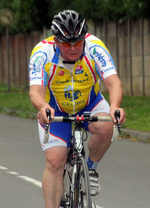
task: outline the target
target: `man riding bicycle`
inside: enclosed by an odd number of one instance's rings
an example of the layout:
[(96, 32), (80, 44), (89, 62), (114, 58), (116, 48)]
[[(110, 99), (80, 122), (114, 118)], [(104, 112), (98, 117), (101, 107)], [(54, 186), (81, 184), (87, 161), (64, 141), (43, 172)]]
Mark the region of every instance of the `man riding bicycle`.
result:
[[(82, 115), (84, 111), (89, 111), (91, 115), (104, 116), (110, 116), (116, 124), (114, 114), (116, 110), (120, 110), (120, 118), (119, 123), (123, 124), (126, 119), (125, 111), (120, 107), (123, 95), (122, 85), (117, 73), (113, 60), (108, 50), (102, 41), (96, 37), (88, 33), (87, 25), (84, 18), (77, 12), (70, 10), (66, 10), (53, 17), (51, 29), (54, 35), (42, 41), (36, 45), (32, 52), (29, 65), (30, 93), (30, 98), (33, 105), (38, 111), (38, 122), (40, 142), (46, 157), (46, 165), (43, 176), (42, 184), (46, 208), (58, 208), (63, 194), (63, 174), (67, 156), (67, 149), (71, 134), (71, 123), (51, 123), (54, 116), (67, 116), (68, 114), (77, 115)], [(89, 151), (89, 156), (87, 162), (90, 177), (91, 187), (91, 195), (97, 195), (99, 192), (98, 174), (96, 170), (98, 164), (109, 147), (110, 146), (113, 133), (113, 122), (93, 122), (88, 125), (88, 130), (92, 133), (88, 143)], [(101, 80), (109, 92), (110, 106), (100, 92), (100, 82)], [(43, 144), (44, 133), (44, 129), (46, 122), (50, 124), (49, 140), (47, 144)], [(49, 121), (46, 115), (46, 109), (51, 110), (51, 120)]]

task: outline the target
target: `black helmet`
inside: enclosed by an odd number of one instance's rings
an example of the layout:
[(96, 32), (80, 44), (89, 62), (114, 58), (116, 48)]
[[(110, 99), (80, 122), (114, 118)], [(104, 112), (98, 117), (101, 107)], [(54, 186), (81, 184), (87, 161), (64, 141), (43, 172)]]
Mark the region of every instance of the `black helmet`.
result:
[(53, 20), (52, 23), (51, 29), (53, 33), (56, 37), (57, 38), (63, 41), (68, 42), (74, 42), (83, 39), (88, 30), (87, 25), (84, 18), (78, 13), (76, 11), (70, 10), (63, 10), (65, 11), (61, 12), (57, 15), (55, 15)]

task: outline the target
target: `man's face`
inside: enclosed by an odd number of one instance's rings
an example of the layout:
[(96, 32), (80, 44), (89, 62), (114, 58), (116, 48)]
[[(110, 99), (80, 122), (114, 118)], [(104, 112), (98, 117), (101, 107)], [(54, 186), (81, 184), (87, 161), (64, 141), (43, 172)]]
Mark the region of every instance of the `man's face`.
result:
[(84, 40), (82, 40), (78, 41), (73, 44), (71, 44), (67, 42), (63, 42), (59, 40), (56, 37), (55, 39), (56, 45), (60, 50), (62, 58), (66, 61), (74, 61), (78, 60), (81, 56), (83, 52), (84, 42)]

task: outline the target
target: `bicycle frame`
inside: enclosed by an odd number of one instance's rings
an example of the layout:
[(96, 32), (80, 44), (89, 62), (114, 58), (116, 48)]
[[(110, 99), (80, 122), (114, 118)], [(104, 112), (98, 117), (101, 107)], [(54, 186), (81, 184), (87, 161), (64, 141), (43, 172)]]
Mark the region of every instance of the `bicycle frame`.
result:
[[(73, 177), (71, 177), (70, 190), (70, 195), (65, 195), (65, 192), (64, 195), (64, 199), (65, 197), (68, 201), (68, 207), (76, 208), (79, 207), (84, 207), (91, 208), (92, 206), (92, 202), (90, 193), (89, 182), (88, 172), (86, 163), (83, 158), (85, 158), (85, 153), (83, 141), (83, 131), (81, 128), (81, 122), (75, 122), (75, 126), (72, 137), (70, 150), (68, 154), (68, 160), (66, 166), (67, 169), (64, 171), (68, 171), (69, 172), (65, 174), (69, 174)], [(83, 170), (87, 173), (86, 174), (85, 184), (86, 190), (81, 190), (82, 188), (80, 178), (81, 180), (81, 176), (79, 176), (79, 174), (81, 171), (83, 165), (85, 166)], [(87, 194), (87, 200), (89, 201), (83, 201), (84, 199), (84, 195)], [(72, 170), (69, 169), (68, 166), (68, 165), (72, 166)], [(83, 203), (86, 203), (86, 206), (83, 206)], [(82, 200), (81, 197), (81, 193), (82, 195)], [(71, 171), (72, 171), (71, 175), (70, 172)], [(86, 173), (82, 173), (83, 174), (85, 174)]]

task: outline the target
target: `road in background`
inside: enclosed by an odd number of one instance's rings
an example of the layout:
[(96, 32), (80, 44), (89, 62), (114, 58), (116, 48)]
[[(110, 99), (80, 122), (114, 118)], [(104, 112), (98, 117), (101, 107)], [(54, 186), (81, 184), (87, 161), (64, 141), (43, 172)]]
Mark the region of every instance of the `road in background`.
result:
[[(2, 115), (0, 115), (0, 203), (1, 203), (0, 207), (11, 208), (18, 208), (22, 207), (29, 208), (44, 208), (44, 204), (41, 186), (41, 180), (45, 163), (44, 153), (42, 152), (38, 138), (37, 125), (37, 121), (28, 119), (23, 119)], [(150, 160), (149, 162), (150, 154), (150, 144), (146, 144), (137, 142), (132, 142), (124, 139), (120, 139), (116, 142), (114, 142), (102, 160), (98, 169), (101, 183), (101, 191), (99, 195), (93, 198), (97, 205), (104, 208), (149, 208), (150, 204)]]

